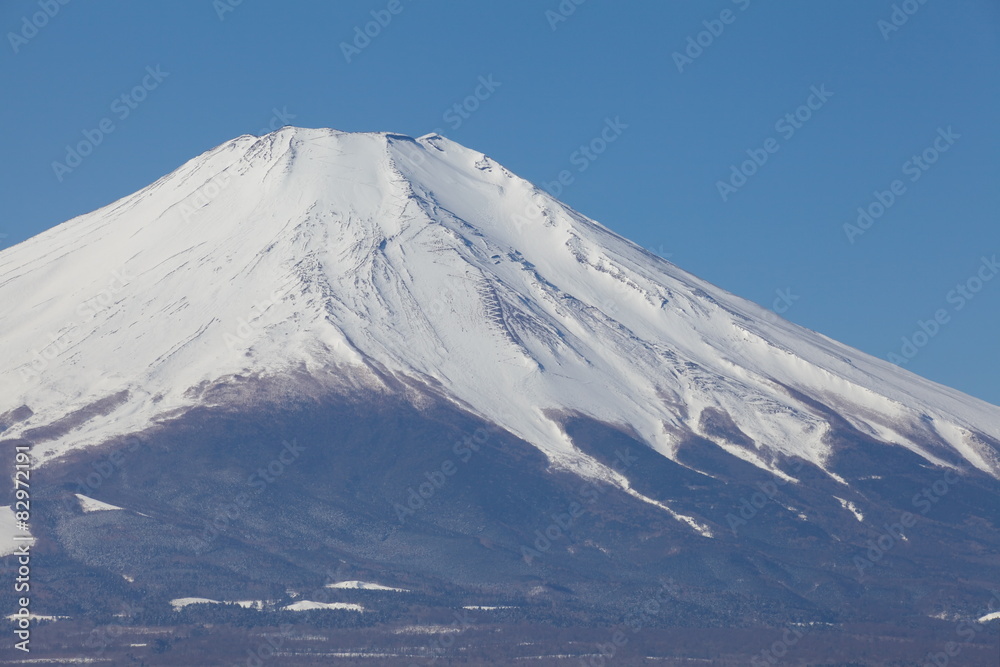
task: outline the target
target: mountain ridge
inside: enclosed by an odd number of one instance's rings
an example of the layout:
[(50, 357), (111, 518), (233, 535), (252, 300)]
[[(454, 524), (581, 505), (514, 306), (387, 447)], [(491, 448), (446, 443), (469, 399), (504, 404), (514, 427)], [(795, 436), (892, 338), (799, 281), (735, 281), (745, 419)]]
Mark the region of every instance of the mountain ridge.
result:
[[(1000, 473), (995, 441), (1000, 437), (1000, 409), (941, 387), (768, 314), (764, 309), (699, 280), (568, 208), (484, 155), (432, 133), (416, 139), (393, 133), (348, 133), (287, 127), (262, 137), (243, 135), (195, 158), (145, 189), (3, 252), (0, 299), (17, 292), (24, 307), (13, 309), (21, 328), (7, 328), (15, 366), (2, 369), (27, 383), (44, 384), (47, 367), (35, 368), (52, 351), (31, 346), (47, 328), (60, 364), (78, 377), (111, 371), (125, 382), (103, 378), (111, 393), (148, 394), (134, 420), (120, 409), (111, 419), (140, 430), (158, 415), (186, 407), (181, 392), (219, 378), (219, 339), (252, 360), (244, 365), (223, 359), (229, 375), (330, 364), (363, 367), (367, 361), (440, 384), (452, 397), (543, 449), (550, 458), (573, 466), (574, 450), (543, 410), (567, 408), (628, 425), (665, 456), (675, 450), (679, 431), (705, 435), (698, 425), (703, 410), (722, 412), (757, 448), (804, 456), (819, 466), (827, 455), (828, 416), (788, 395), (786, 386), (847, 416), (854, 428), (913, 449), (934, 463), (956, 463), (945, 452), (995, 476)], [(69, 395), (37, 388), (0, 399), (8, 412), (26, 404), (35, 414), (11, 428), (10, 436), (36, 426), (63, 402), (81, 408), (104, 397), (97, 390)], [(156, 332), (142, 331), (142, 317), (183, 329), (185, 335), (155, 339), (158, 355), (144, 360), (159, 373), (119, 363), (121, 349), (142, 357), (125, 330), (153, 339)], [(231, 289), (214, 286), (216, 300), (242, 304), (213, 313), (212, 303), (185, 293), (189, 285), (209, 286), (221, 274)], [(89, 282), (90, 291), (77, 288), (77, 308), (38, 274), (59, 272), (64, 281)], [(500, 415), (490, 401), (518, 386), (528, 391), (516, 415)], [(97, 428), (91, 419), (76, 436), (83, 445), (124, 432)], [(79, 327), (66, 314), (37, 326), (38, 310), (53, 311), (55, 301), (72, 316), (91, 310)], [(36, 243), (61, 245), (58, 258), (29, 256)], [(82, 342), (111, 337), (113, 349), (91, 355)], [(734, 445), (733, 452), (767, 469), (766, 457)], [(201, 367), (198, 372), (167, 370), (177, 356)], [(102, 286), (96, 265), (119, 267)], [(76, 445), (40, 449), (42, 461)], [(499, 376), (485, 395), (472, 385)], [(602, 397), (580, 388), (595, 383), (609, 391)], [(686, 406), (689, 419), (679, 419), (669, 403)], [(303, 344), (288, 358), (286, 340)], [(305, 342), (289, 319), (308, 328)], [(656, 410), (635, 404), (665, 402)], [(171, 394), (168, 410), (155, 406)], [(454, 334), (455, 325), (467, 333), (464, 341)]]
[[(761, 653), (756, 629), (813, 628), (799, 656), (865, 655), (873, 636), (901, 637), (886, 654), (910, 662), (954, 637), (953, 618), (980, 629), (986, 595), (1000, 575), (999, 410), (786, 321), (641, 249), (478, 153), (443, 138), (286, 128), (262, 137), (245, 136), (215, 147), (135, 194), (0, 253), (0, 321), (8, 354), (1, 357), (0, 453), (12, 465), (30, 451), (33, 553), (33, 613), (52, 616), (50, 655), (62, 660), (68, 641), (129, 608), (134, 633), (167, 631), (182, 646), (198, 643), (184, 628), (212, 625), (212, 635), (293, 624), (343, 650), (346, 628), (384, 664), (411, 664), (410, 628), (474, 609), (475, 621), (454, 654), (464, 660), (511, 650), (537, 629), (553, 662), (587, 658), (594, 629), (615, 627), (645, 600), (657, 600), (645, 647), (630, 643), (634, 664), (683, 651), (667, 639), (698, 631), (735, 665)], [(16, 529), (12, 489), (0, 494), (0, 539)], [(305, 665), (318, 658), (311, 640), (288, 644)], [(364, 591), (328, 587), (343, 580), (374, 583)], [(966, 654), (988, 655), (984, 634)], [(0, 602), (14, 611), (19, 603), (7, 588)], [(705, 658), (701, 644), (683, 649), (685, 657)], [(9, 550), (0, 550), (0, 566), (17, 567)]]

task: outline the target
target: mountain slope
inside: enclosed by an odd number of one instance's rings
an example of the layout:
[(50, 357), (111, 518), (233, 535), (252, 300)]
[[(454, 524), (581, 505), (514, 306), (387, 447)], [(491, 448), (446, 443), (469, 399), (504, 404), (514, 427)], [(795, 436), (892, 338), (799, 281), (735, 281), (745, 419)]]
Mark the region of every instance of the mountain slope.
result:
[[(707, 648), (665, 642), (697, 627), (736, 665), (761, 655), (756, 631), (733, 633), (731, 628), (812, 629), (797, 650), (823, 664), (868, 653), (872, 636), (901, 638), (881, 655), (907, 665), (954, 638), (956, 621), (976, 629), (962, 656), (992, 655), (982, 623), (1000, 567), (1000, 410), (792, 324), (680, 270), (565, 206), (481, 154), (442, 138), (286, 128), (263, 137), (242, 136), (201, 155), (133, 196), (65, 223), (0, 254), (0, 325), (6, 354), (0, 357), (0, 459), (13, 470), (16, 445), (31, 450), (32, 612), (66, 618), (52, 626), (50, 659), (127, 610), (136, 635), (166, 631), (195, 655), (193, 626), (270, 629), (288, 623), (304, 633), (287, 644), (288, 664), (325, 664), (312, 641), (325, 635), (331, 650), (345, 648), (337, 632), (351, 627), (379, 664), (411, 664), (416, 636), (429, 647), (458, 610), (476, 616), (451, 658), (485, 664), (483, 637), (510, 662), (512, 649), (559, 664), (594, 656), (593, 629), (626, 626), (640, 608), (648, 637), (634, 636), (618, 664), (647, 664), (643, 656), (706, 658)], [(567, 646), (523, 638), (564, 627)], [(18, 609), (12, 587), (0, 588), (0, 608)], [(13, 489), (0, 495), (12, 531)], [(243, 655), (217, 645), (218, 664)], [(16, 567), (13, 555), (0, 555), (0, 567)]]
[(145, 427), (205, 401), (204, 389), (223, 378), (336, 368), (344, 386), (385, 386), (381, 373), (435, 386), (442, 395), (537, 446), (553, 461), (588, 474), (609, 475), (572, 446), (552, 412), (573, 411), (630, 428), (641, 440), (669, 458), (689, 435), (710, 436), (719, 422), (733, 433), (722, 445), (735, 455), (765, 469), (773, 453), (799, 456), (823, 468), (833, 452), (832, 422), (841, 419), (865, 436), (904, 446), (936, 464), (967, 465), (999, 475), (1000, 410), (779, 319), (662, 261), (561, 204), (488, 158), (435, 135), (421, 138), (286, 128), (262, 138), (243, 136), (204, 154), (131, 197), (62, 225), (2, 253), (0, 282), (5, 348), (1, 372), (13, 380), (0, 388), (0, 412), (27, 406), (33, 415), (10, 424), (8, 436), (32, 435), (41, 461)]

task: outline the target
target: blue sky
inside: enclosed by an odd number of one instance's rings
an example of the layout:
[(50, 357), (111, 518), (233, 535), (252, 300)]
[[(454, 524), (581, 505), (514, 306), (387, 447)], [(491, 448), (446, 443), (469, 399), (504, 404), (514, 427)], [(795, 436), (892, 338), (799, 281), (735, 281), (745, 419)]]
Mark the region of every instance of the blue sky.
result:
[[(9, 0), (0, 7), (0, 70), (2, 149), (0, 244), (9, 246), (63, 221), (126, 196), (222, 141), (286, 124), (419, 135), (435, 130), (491, 156), (536, 184), (549, 184), (571, 206), (715, 284), (782, 312), (789, 319), (883, 358), (893, 355), (918, 373), (1000, 405), (1000, 280), (990, 260), (1000, 253), (1000, 5), (994, 0), (855, 0), (833, 3), (766, 3), (761, 0), (610, 2), (606, 0), (518, 0), (436, 3), (426, 0), (290, 1), (187, 0), (169, 3), (89, 3), (78, 0)], [(67, 162), (67, 145), (93, 144), (90, 154)], [(860, 206), (873, 216), (857, 224)]]

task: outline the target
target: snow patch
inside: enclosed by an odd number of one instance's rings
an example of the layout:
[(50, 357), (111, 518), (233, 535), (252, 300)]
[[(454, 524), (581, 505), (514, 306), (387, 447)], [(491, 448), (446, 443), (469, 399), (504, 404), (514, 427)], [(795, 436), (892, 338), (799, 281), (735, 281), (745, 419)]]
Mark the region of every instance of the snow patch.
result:
[(121, 510), (122, 508), (79, 494), (75, 494), (75, 495), (79, 502), (81, 509), (86, 513), (98, 511)]
[(324, 603), (306, 600), (302, 600), (283, 607), (282, 610), (293, 611), (304, 611), (320, 609), (333, 610), (346, 610), (360, 612), (365, 612), (366, 610), (362, 605), (351, 603), (336, 602), (330, 603)]
[(472, 605), (464, 606), (463, 605), (463, 609), (470, 610), (489, 610), (510, 609), (517, 608), (512, 606), (494, 606)]
[(672, 517), (676, 520), (686, 524), (704, 537), (711, 538), (715, 537), (713, 531), (706, 525), (699, 522), (692, 517), (678, 513), (671, 508), (664, 504), (641, 494), (630, 488), (625, 491), (630, 495), (666, 511)]
[(845, 509), (851, 512), (859, 522), (864, 522), (864, 516), (852, 501), (847, 500), (834, 496), (834, 497), (841, 505)]
[(395, 629), (391, 632), (395, 634), (437, 634), (460, 633), (462, 629), (453, 625), (446, 626), (440, 625), (414, 625), (412, 626), (407, 626)]
[(34, 540), (29, 531), (19, 530), (14, 510), (11, 506), (0, 506), (0, 556), (13, 555), (22, 544), (34, 545)]
[[(67, 616), (45, 615), (32, 613), (29, 616), (30, 620), (46, 620), (51, 621), (71, 618)], [(9, 620), (14, 621), (24, 617), (17, 614), (12, 614), (5, 617)]]
[(220, 601), (211, 599), (196, 597), (187, 597), (185, 598), (178, 598), (170, 601), (171, 606), (177, 611), (187, 606), (198, 604), (221, 604)]
[(381, 591), (404, 592), (412, 592), (407, 589), (398, 588), (386, 586), (375, 583), (356, 581), (353, 580), (327, 584), (325, 588), (338, 589), (375, 590)]

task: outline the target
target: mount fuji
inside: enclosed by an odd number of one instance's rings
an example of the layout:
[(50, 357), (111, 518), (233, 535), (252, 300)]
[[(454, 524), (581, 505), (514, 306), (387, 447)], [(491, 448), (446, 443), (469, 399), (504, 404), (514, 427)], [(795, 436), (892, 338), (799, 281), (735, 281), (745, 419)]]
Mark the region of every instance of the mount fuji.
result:
[(798, 326), (695, 277), (580, 214), (484, 155), (436, 134), (421, 137), (285, 127), (263, 137), (244, 135), (206, 152), (133, 195), (0, 252), (0, 375), (0, 444), (6, 458), (25, 445), (32, 453), (35, 548), (45, 552), (44, 613), (78, 619), (144, 600), (144, 624), (191, 622), (230, 607), (172, 600), (240, 601), (241, 618), (322, 614), (369, 627), (466, 606), (485, 624), (557, 622), (574, 627), (612, 626), (657, 590), (662, 610), (646, 619), (647, 627), (770, 627), (880, 623), (947, 634), (960, 621), (976, 622), (1000, 573), (1000, 409)]

